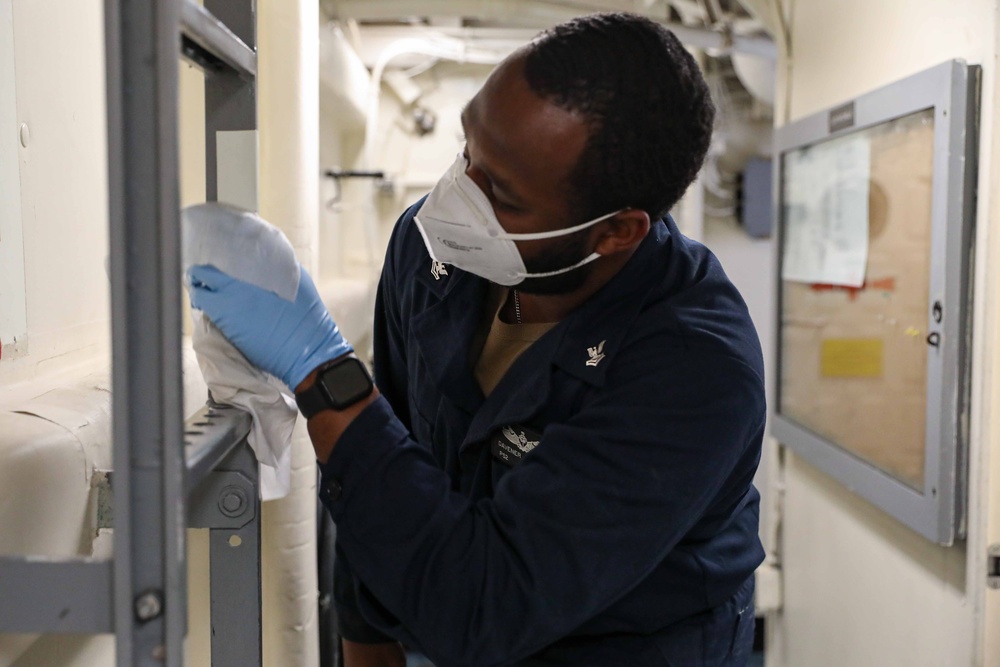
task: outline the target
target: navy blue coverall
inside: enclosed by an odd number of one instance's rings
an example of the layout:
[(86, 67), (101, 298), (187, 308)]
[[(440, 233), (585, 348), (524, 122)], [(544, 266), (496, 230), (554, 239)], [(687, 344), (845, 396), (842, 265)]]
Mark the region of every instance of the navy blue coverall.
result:
[(432, 263), (412, 218), (420, 202), (400, 217), (389, 245), (375, 309), (375, 372), (381, 396), (348, 427), (322, 471), (320, 495), (337, 525), (336, 603), (343, 637), (364, 643), (392, 638), (422, 651), (439, 667), (514, 665), (686, 666), (744, 664), (753, 636), (753, 573), (764, 557), (758, 537), (759, 494), (751, 483), (759, 460), (765, 417), (763, 363), (758, 339), (742, 298), (708, 249), (682, 236), (671, 219), (657, 221), (626, 266), (597, 293), (525, 351), (486, 399), (474, 379), (468, 348), (484, 318), (488, 282), (474, 275)]

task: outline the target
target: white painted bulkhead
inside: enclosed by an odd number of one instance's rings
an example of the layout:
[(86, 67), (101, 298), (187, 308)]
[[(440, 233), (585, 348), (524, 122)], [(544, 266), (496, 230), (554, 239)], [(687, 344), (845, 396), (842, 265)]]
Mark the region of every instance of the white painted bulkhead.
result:
[[(794, 120), (954, 57), (983, 65), (971, 492), (968, 541), (949, 548), (933, 545), (787, 451), (781, 474), (772, 460), (764, 498), (784, 499), (774, 527), (783, 580), (783, 610), (768, 617), (768, 667), (954, 667), (1000, 665), (1000, 592), (985, 589), (985, 548), (1000, 539), (1000, 381), (993, 350), (1000, 350), (996, 313), (1000, 282), (1000, 242), (990, 220), (1000, 213), (994, 122), (997, 90), (998, 10), (992, 0), (785, 0), (782, 8), (791, 38), (790, 55), (779, 62), (776, 124)], [(107, 369), (108, 340), (106, 162), (103, 75), (103, 21), (100, 1), (0, 0), (0, 78), (13, 67), (17, 81), (0, 80), (0, 192), (6, 198), (16, 174), (20, 197), (0, 210), (0, 258), (17, 238), (5, 232), (20, 218), (28, 348), (20, 358), (0, 358), (0, 414), (53, 387), (74, 386)], [(262, 213), (286, 226), (350, 339), (360, 344), (370, 325), (371, 269), (363, 225), (376, 224), (378, 261), (390, 224), (448, 167), (460, 142), (458, 111), (488, 74), (489, 66), (444, 63), (413, 79), (424, 92), (423, 103), (439, 112), (436, 132), (416, 138), (400, 120), (402, 104), (384, 87), (374, 163), (367, 166), (362, 152), (367, 93), (364, 69), (344, 34), (316, 24), (315, 5), (261, 0), (261, 126), (261, 198)], [(275, 510), (265, 509), (265, 544), (271, 539), (264, 587), (270, 621), (264, 632), (269, 665), (315, 665), (315, 564), (309, 555), (311, 522), (314, 493), (312, 457), (301, 438), (296, 444), (297, 497)], [(773, 352), (772, 274), (760, 265), (774, 259), (774, 247), (747, 237), (728, 220), (693, 225), (746, 296), (769, 357)], [(0, 665), (111, 665), (113, 638), (0, 637)], [(201, 75), (182, 64), (182, 197), (186, 204), (203, 199), (204, 168), (201, 148)], [(192, 530), (190, 664), (206, 664), (207, 542)], [(321, 168), (385, 168), (394, 186), (373, 197), (371, 182), (344, 182), (342, 202), (325, 209), (331, 183), (318, 180)], [(25, 517), (0, 490), (0, 552), (11, 553), (18, 541), (5, 534), (6, 517)], [(82, 545), (77, 532), (72, 540), (52, 533), (36, 542), (68, 553)], [(30, 128), (27, 148), (15, 140), (21, 122)], [(88, 493), (83, 475), (72, 492), (82, 499)], [(0, 436), (0, 481), (5, 448), (13, 440)], [(188, 382), (192, 394), (204, 393), (199, 378)], [(60, 431), (48, 422), (23, 428)], [(768, 9), (781, 0), (746, 3)], [(83, 515), (68, 524), (82, 531)]]
[[(996, 218), (998, 213), (995, 125), (996, 104), (997, 10), (995, 3), (978, 0), (788, 0), (783, 8), (791, 38), (790, 55), (780, 62), (776, 125), (814, 113), (954, 57), (983, 66), (980, 142), (972, 430), (968, 540), (951, 547), (936, 546), (856, 496), (790, 452), (785, 457), (781, 552), (784, 612), (769, 617), (766, 663), (769, 667), (885, 667), (891, 665), (942, 667), (1000, 664), (995, 611), (991, 625), (985, 617), (987, 603), (996, 606), (997, 591), (987, 591), (985, 577), (987, 514), (990, 509), (989, 465), (1000, 457), (1000, 417), (996, 368), (998, 279)], [(992, 505), (995, 523), (997, 477), (994, 471)], [(993, 644), (987, 653), (984, 634)]]

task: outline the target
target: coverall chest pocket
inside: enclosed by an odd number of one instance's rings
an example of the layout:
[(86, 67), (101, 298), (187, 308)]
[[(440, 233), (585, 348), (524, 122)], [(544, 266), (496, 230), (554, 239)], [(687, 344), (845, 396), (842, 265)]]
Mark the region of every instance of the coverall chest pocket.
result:
[(537, 404), (530, 402), (513, 410), (524, 415), (533, 410), (533, 415), (522, 418), (526, 421), (503, 424), (497, 427), (488, 437), (487, 448), (492, 460), (492, 479), (494, 487), (505, 474), (520, 465), (525, 458), (537, 448), (544, 447), (543, 433), (548, 425), (566, 423), (578, 414), (588, 388), (586, 384), (556, 369), (551, 376), (551, 389), (544, 393), (544, 401)]
[(410, 430), (414, 438), (423, 445), (430, 447), (435, 435), (435, 416), (438, 411), (442, 397), (438, 390), (434, 379), (421, 356), (417, 350), (413, 350), (408, 366), (407, 391), (408, 406), (411, 418)]
[(426, 446), (433, 442), (433, 426), (421, 413), (418, 409), (414, 409), (411, 404), (411, 434), (416, 441)]
[(520, 424), (503, 425), (491, 433), (488, 439), (488, 450), (492, 460), (492, 480), (494, 488), (504, 474), (521, 464), (525, 457), (541, 444), (542, 435), (540, 430)]
[(420, 359), (414, 364), (408, 390), (408, 399), (411, 418), (410, 431), (416, 440), (431, 451), (439, 465), (450, 474), (455, 471), (458, 450), (468, 430), (471, 416), (454, 405), (438, 387), (434, 379)]
[(435, 432), (435, 416), (439, 410), (441, 399), (440, 395), (433, 389), (425, 372), (410, 383), (408, 399), (411, 417), (411, 433), (417, 441), (429, 447), (434, 440)]

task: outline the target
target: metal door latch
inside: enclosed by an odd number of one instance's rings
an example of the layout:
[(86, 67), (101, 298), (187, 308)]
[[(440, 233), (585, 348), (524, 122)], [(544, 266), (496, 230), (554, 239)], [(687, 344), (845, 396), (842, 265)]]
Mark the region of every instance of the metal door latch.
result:
[(993, 544), (988, 547), (987, 570), (987, 584), (990, 589), (1000, 589), (1000, 544)]

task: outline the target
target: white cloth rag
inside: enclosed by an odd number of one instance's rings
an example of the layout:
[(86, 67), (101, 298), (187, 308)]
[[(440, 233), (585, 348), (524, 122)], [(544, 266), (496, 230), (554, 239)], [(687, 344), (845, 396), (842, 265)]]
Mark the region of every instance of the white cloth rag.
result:
[[(253, 366), (224, 336), (202, 312), (193, 310), (193, 345), (200, 368), (215, 401), (242, 409), (252, 415), (253, 423), (248, 439), (260, 465), (260, 497), (264, 501), (284, 497), (290, 491), (291, 440), (298, 412), (291, 392), (281, 381)], [(184, 269), (197, 265), (210, 264), (232, 276), (271, 291), (288, 300), (295, 300), (301, 271), (292, 246), (282, 232), (254, 214), (224, 205), (209, 203), (188, 207), (182, 212)]]

